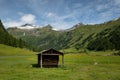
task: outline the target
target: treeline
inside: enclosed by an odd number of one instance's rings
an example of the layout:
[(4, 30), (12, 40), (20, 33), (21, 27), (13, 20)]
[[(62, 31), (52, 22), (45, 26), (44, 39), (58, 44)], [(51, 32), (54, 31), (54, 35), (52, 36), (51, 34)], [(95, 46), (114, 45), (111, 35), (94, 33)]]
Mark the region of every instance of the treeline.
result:
[(2, 23), (0, 19), (0, 44), (3, 44), (15, 47), (23, 48), (27, 48), (32, 49), (32, 48), (28, 46), (25, 42), (26, 41), (24, 41), (21, 39), (17, 39), (15, 38), (7, 32)]

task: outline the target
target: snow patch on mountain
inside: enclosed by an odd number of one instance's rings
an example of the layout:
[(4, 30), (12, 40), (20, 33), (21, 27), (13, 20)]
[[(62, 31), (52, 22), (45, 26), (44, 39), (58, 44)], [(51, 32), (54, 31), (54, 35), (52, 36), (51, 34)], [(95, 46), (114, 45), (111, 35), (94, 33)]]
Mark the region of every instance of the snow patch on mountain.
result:
[(23, 29), (29, 29), (40, 28), (40, 26), (38, 26), (30, 24), (25, 24), (20, 26), (19, 26), (16, 28)]

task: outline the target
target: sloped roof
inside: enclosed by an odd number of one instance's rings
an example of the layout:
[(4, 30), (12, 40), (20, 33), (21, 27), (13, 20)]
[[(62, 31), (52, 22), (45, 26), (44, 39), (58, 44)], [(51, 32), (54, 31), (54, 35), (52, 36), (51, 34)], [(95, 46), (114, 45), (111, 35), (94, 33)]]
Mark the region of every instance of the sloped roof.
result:
[(51, 48), (51, 49), (44, 50), (38, 53), (38, 55), (41, 54), (52, 54), (50, 55), (55, 54), (64, 55), (64, 53), (63, 53)]

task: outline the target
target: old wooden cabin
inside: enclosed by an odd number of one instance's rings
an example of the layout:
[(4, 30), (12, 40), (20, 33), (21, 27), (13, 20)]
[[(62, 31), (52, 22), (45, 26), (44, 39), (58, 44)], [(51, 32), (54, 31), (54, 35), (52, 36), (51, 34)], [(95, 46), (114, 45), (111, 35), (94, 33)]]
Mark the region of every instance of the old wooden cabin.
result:
[(41, 68), (44, 67), (58, 67), (59, 61), (59, 55), (62, 55), (62, 65), (64, 65), (64, 54), (63, 53), (58, 51), (54, 49), (47, 49), (49, 50), (45, 50), (37, 54), (38, 56), (38, 64)]

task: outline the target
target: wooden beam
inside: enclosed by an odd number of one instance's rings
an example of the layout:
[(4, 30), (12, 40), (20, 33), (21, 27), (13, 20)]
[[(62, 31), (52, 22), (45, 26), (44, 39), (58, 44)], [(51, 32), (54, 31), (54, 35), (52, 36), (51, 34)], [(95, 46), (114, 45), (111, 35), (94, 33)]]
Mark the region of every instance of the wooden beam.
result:
[(62, 66), (64, 66), (64, 55), (62, 55)]
[(42, 55), (41, 53), (41, 58), (40, 63), (42, 69)]

